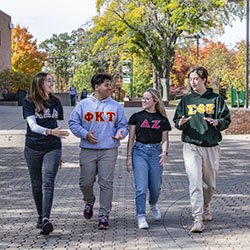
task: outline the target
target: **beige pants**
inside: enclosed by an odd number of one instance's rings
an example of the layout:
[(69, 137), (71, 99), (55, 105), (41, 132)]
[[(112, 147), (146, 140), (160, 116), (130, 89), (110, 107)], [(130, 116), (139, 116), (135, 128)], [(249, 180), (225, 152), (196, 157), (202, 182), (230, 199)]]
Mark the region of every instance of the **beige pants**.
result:
[(216, 186), (216, 177), (218, 173), (220, 156), (221, 154), (219, 145), (212, 147), (202, 147), (194, 145), (195, 144), (184, 143), (183, 148), (183, 154), (185, 165), (186, 172), (188, 176), (189, 182), (189, 186), (190, 198), (192, 210), (192, 217), (202, 216), (204, 210), (204, 206), (209, 204), (214, 193)]
[(95, 200), (95, 197), (93, 189), (96, 178), (98, 175), (98, 182), (100, 189), (100, 203), (99, 216), (108, 216), (111, 210), (112, 205), (113, 187), (113, 182), (114, 170), (118, 153), (118, 148), (104, 149), (84, 149), (82, 148), (80, 152), (80, 177), (79, 181), (80, 189), (83, 195), (84, 202), (90, 204), (94, 204)]

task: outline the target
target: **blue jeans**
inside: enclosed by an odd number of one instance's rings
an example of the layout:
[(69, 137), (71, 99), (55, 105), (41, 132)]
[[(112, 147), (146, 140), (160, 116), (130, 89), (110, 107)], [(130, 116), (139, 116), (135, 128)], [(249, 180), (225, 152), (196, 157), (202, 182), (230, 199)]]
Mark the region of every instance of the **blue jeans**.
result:
[(70, 95), (71, 105), (71, 106), (75, 106), (76, 96), (74, 95)]
[(156, 204), (158, 200), (160, 194), (162, 181), (162, 172), (163, 170), (160, 164), (160, 159), (159, 155), (161, 154), (162, 150), (161, 144), (145, 144), (138, 142), (136, 142), (133, 148), (132, 154), (132, 158), (134, 174), (135, 183), (136, 199), (136, 216), (145, 216), (146, 214), (145, 210), (146, 206), (146, 201), (147, 189), (149, 189), (149, 204), (152, 205)]
[(36, 205), (38, 215), (44, 217), (49, 218), (51, 210), (53, 200), (54, 188), (54, 184), (56, 176), (60, 162), (61, 156), (61, 149), (55, 149), (48, 152), (34, 150), (26, 146), (24, 150), (24, 154), (27, 164), (29, 170), (32, 187), (32, 191), (34, 200)]

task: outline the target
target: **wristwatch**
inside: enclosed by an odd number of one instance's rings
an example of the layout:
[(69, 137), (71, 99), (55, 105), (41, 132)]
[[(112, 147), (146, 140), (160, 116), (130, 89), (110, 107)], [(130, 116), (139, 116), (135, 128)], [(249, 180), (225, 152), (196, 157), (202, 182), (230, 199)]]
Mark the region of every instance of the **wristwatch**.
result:
[(166, 154), (167, 155), (168, 155), (168, 151), (162, 151), (162, 153)]

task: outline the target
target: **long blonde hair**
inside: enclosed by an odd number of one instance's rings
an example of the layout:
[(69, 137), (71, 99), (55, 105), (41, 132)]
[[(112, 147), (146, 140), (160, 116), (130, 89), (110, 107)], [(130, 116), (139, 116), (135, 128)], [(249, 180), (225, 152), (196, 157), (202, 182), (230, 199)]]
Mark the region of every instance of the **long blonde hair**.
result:
[[(47, 105), (48, 103), (47, 97), (45, 93), (43, 88), (46, 77), (50, 74), (43, 72), (39, 72), (41, 73), (36, 74), (33, 79), (30, 90), (30, 96), (36, 107), (38, 113), (42, 112), (44, 109), (44, 105)], [(49, 94), (49, 97), (52, 102), (56, 105), (58, 103), (59, 99), (55, 96), (53, 94)]]
[(164, 104), (161, 98), (160, 94), (158, 90), (151, 88), (149, 88), (143, 93), (147, 92), (151, 94), (153, 99), (156, 103), (155, 107), (156, 111), (160, 113), (162, 116), (167, 117), (167, 115)]

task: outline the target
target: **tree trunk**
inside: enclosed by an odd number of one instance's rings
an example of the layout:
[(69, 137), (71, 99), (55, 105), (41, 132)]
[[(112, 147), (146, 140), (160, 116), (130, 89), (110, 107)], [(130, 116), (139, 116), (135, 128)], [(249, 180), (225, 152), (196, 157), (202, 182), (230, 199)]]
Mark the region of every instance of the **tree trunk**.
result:
[[(156, 68), (159, 78), (159, 91), (161, 92), (162, 96), (162, 100), (165, 101), (169, 101), (169, 74), (163, 74), (163, 72), (161, 68), (158, 71)], [(168, 71), (169, 73), (169, 70), (165, 70)], [(167, 76), (168, 78), (165, 77)]]
[(158, 89), (158, 88), (157, 84), (158, 86), (157, 81), (157, 73), (155, 67), (153, 70), (153, 75), (152, 79), (153, 83), (153, 87), (154, 89)]
[(237, 108), (240, 108), (240, 98), (239, 97), (240, 91), (236, 90), (237, 104)]
[(168, 101), (170, 100), (169, 95), (169, 84), (170, 80), (169, 82), (170, 72), (171, 68), (165, 68), (165, 72), (163, 73), (165, 73), (164, 75), (161, 71), (161, 73), (159, 73), (160, 77), (160, 81), (162, 89), (162, 100), (164, 101)]
[(166, 97), (165, 95), (166, 101), (168, 101), (170, 100), (169, 89), (170, 85), (169, 87), (170, 79), (170, 72), (172, 68), (172, 66), (170, 67), (171, 66), (167, 67), (166, 67), (165, 71), (165, 75), (166, 83), (165, 82), (166, 88)]
[(168, 101), (167, 85), (167, 79), (165, 78), (160, 78), (160, 82), (162, 87), (162, 100), (164, 101)]

